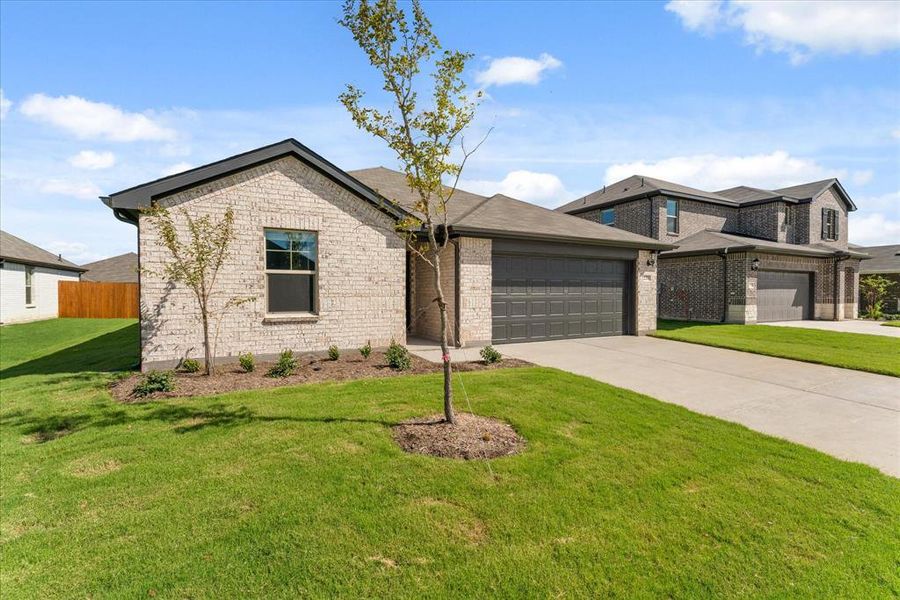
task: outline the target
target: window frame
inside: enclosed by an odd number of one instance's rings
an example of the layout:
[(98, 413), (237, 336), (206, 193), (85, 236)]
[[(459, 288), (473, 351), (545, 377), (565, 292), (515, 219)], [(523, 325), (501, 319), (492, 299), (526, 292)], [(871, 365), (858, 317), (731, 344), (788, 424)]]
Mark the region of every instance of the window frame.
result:
[[(665, 215), (666, 213), (666, 231), (668, 235), (679, 235), (680, 231), (680, 201), (675, 198), (666, 198)], [(669, 214), (669, 203), (673, 203), (675, 208), (674, 215)], [(671, 230), (669, 226), (670, 218), (674, 224), (674, 226)]]
[(785, 206), (785, 215), (784, 224), (786, 228), (794, 227), (796, 223), (797, 213), (797, 208), (795, 205), (787, 204)]
[[(600, 214), (600, 224), (612, 227), (615, 227), (615, 207), (601, 209)], [(610, 215), (613, 217), (609, 223), (604, 222), (604, 215)]]
[[(263, 251), (262, 255), (265, 284), (265, 313), (267, 318), (275, 318), (308, 317), (319, 315), (319, 231), (306, 229), (296, 229), (281, 227), (271, 227), (265, 226), (263, 230)], [(315, 270), (270, 269), (267, 266), (267, 258), (268, 250), (265, 245), (267, 241), (266, 232), (280, 232), (312, 234), (315, 238)], [(274, 312), (270, 310), (270, 275), (286, 275), (311, 276), (312, 295), (311, 304), (311, 311), (280, 311)]]
[(25, 297), (25, 307), (36, 307), (34, 289), (34, 279), (35, 267), (33, 266), (25, 265), (25, 277), (24, 287)]

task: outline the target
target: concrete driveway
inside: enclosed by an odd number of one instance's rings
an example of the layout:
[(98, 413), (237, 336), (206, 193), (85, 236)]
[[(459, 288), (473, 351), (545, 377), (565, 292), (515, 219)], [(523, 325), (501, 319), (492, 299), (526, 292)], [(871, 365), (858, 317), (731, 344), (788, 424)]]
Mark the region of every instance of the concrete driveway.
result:
[(801, 321), (793, 321), (773, 322), (765, 323), (765, 325), (788, 327), (796, 327), (841, 332), (859, 333), (892, 337), (900, 337), (900, 327), (890, 327), (882, 326), (882, 322), (866, 320), (822, 321), (818, 320), (805, 320)]
[[(900, 478), (900, 379), (896, 378), (711, 347), (647, 337), (624, 336), (503, 345), (497, 347), (503, 354), (582, 375), (642, 393), (705, 414), (742, 424), (752, 429), (803, 444), (842, 459), (865, 463)], [(455, 350), (455, 359), (478, 360), (478, 349)]]

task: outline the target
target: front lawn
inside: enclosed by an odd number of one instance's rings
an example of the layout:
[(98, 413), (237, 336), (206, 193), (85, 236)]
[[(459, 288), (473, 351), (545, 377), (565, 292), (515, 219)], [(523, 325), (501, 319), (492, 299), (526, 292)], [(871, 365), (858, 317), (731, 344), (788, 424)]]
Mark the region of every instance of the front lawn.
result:
[(900, 327), (900, 320), (893, 320), (891, 321), (886, 321), (882, 323), (882, 326), (893, 327)]
[[(0, 328), (0, 520), (0, 588), (8, 598), (457, 597), (882, 597), (900, 594), (896, 557), (900, 555), (900, 482), (863, 465), (845, 463), (815, 451), (604, 384), (550, 369), (528, 368), (462, 374), (474, 412), (508, 420), (528, 441), (524, 453), (490, 462), (448, 460), (403, 453), (391, 439), (390, 425), (407, 418), (439, 411), (440, 375), (420, 375), (249, 391), (210, 397), (123, 404), (111, 400), (105, 383), (135, 361), (136, 324), (86, 320), (43, 323)], [(468, 406), (458, 386), (458, 407)]]
[(662, 338), (707, 345), (791, 359), (900, 377), (900, 339), (885, 336), (817, 330), (801, 328), (760, 325), (714, 324), (692, 322), (659, 320), (654, 336)]

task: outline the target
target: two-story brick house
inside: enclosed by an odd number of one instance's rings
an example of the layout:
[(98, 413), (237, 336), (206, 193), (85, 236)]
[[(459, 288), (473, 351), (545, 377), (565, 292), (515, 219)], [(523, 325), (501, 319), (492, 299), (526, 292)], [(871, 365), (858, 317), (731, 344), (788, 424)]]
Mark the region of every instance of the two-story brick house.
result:
[(679, 247), (658, 254), (658, 311), (661, 318), (748, 323), (788, 320), (856, 318), (860, 259), (867, 255), (848, 248), (847, 235), (848, 212), (857, 208), (836, 178), (769, 191), (745, 186), (710, 192), (652, 178), (635, 175), (568, 203), (556, 210), (674, 244)]

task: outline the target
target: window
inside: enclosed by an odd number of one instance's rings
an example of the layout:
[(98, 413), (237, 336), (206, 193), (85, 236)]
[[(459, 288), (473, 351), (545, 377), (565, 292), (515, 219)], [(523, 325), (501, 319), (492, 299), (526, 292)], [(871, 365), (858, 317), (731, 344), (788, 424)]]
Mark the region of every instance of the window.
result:
[(26, 266), (25, 269), (25, 305), (33, 305), (34, 303), (33, 285), (34, 267)]
[(600, 220), (601, 224), (610, 226), (614, 226), (615, 222), (615, 208), (602, 209), (600, 215)]
[(313, 232), (286, 230), (265, 229), (265, 251), (267, 287), (267, 313), (316, 313), (317, 263), (317, 234)]
[(670, 234), (678, 234), (679, 230), (679, 204), (678, 200), (671, 199), (667, 199), (666, 204), (666, 222), (667, 232)]
[(838, 239), (839, 235), (838, 225), (839, 221), (838, 211), (834, 209), (824, 208), (822, 210), (822, 239), (834, 241)]

